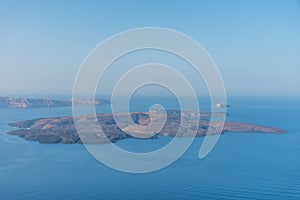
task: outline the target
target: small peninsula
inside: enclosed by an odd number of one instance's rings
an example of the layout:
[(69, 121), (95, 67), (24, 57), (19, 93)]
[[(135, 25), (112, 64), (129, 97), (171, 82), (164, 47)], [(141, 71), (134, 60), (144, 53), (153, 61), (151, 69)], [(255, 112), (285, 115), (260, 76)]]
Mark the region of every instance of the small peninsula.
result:
[[(74, 118), (67, 115), (66, 117), (42, 118), (17, 122), (9, 123), (10, 126), (18, 128), (16, 130), (12, 130), (7, 134), (15, 135), (30, 140), (48, 144), (57, 143), (71, 144), (74, 143), (83, 143), (76, 130), (74, 123)], [(136, 132), (133, 126), (125, 125), (120, 128), (115, 122), (113, 114), (97, 114), (97, 118), (100, 125), (107, 138), (100, 137), (97, 130), (89, 129), (90, 134), (88, 139), (89, 143), (100, 143), (115, 142), (122, 139), (134, 137), (130, 134), (126, 134), (129, 132)], [(156, 135), (160, 135), (172, 137), (178, 136), (176, 134), (180, 125), (181, 115), (187, 120), (196, 113), (195, 112), (189, 111), (182, 112), (177, 110), (167, 110), (166, 122), (161, 130), (148, 138), (156, 138)], [(237, 122), (225, 122), (222, 133), (229, 132), (248, 132), (275, 133), (282, 134), (286, 133), (284, 130), (273, 127)], [(199, 125), (196, 136), (205, 136), (209, 126), (209, 118), (217, 117), (221, 113), (216, 114), (208, 112), (201, 112), (201, 117), (197, 122)], [(145, 126), (150, 123), (151, 120), (148, 112), (132, 112), (130, 115), (133, 121), (140, 126)], [(87, 115), (85, 116), (80, 116), (78, 121), (92, 120), (91, 115)], [(210, 124), (212, 128), (220, 126), (220, 122), (214, 121)], [(188, 130), (194, 130), (198, 127), (188, 127), (183, 127), (188, 131), (185, 136), (189, 136)], [(122, 114), (114, 114), (117, 115), (122, 118)], [(155, 117), (162, 117), (158, 113)]]
[(32, 98), (22, 98), (4, 97), (0, 97), (0, 108), (30, 108), (51, 107), (59, 107), (72, 106), (72, 103), (76, 103), (75, 104), (84, 106), (85, 105), (98, 105), (107, 104), (111, 103), (107, 100), (103, 99), (76, 99), (58, 100), (52, 99)]

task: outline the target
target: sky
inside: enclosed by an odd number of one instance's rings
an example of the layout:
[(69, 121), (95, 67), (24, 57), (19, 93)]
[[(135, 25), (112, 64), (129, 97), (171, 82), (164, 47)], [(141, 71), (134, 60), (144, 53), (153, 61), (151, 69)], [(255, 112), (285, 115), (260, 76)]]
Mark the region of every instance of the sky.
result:
[[(215, 0), (199, 1), (162, 1), (158, 0), (148, 1), (139, 0), (117, 1), (13, 1), (0, 0), (0, 96), (65, 95), (71, 95), (76, 74), (81, 64), (92, 49), (98, 44), (109, 37), (120, 32), (135, 28), (150, 27), (159, 27), (173, 29), (189, 36), (203, 46), (215, 62), (219, 69), (226, 87), (227, 95), (264, 95), (299, 96), (300, 92), (300, 0), (287, 0), (219, 1)], [(111, 74), (120, 74), (122, 66), (117, 66), (111, 70)], [(104, 87), (103, 93), (108, 92), (111, 87)], [(114, 83), (105, 83), (109, 85)]]

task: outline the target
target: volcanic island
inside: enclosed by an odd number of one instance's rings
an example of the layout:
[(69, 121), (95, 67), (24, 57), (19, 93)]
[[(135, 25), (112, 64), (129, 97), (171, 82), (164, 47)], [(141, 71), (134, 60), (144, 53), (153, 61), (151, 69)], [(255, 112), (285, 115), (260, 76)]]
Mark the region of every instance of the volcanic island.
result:
[[(9, 123), (9, 126), (17, 128), (7, 133), (11, 135), (16, 135), (27, 140), (38, 141), (39, 143), (50, 144), (58, 143), (69, 144), (93, 143), (98, 144), (113, 142), (128, 138), (139, 138), (138, 134), (145, 135), (148, 131), (140, 131), (153, 121), (160, 121), (164, 116), (165, 122), (161, 129), (160, 129), (145, 138), (152, 139), (157, 138), (159, 135), (171, 137), (186, 137), (195, 136), (199, 137), (209, 134), (223, 134), (227, 132), (234, 132), (239, 133), (243, 132), (252, 133), (269, 133), (284, 134), (287, 132), (282, 129), (268, 126), (258, 125), (240, 122), (235, 122), (225, 121), (223, 127), (223, 123), (216, 120), (211, 120), (228, 114), (226, 113), (222, 113), (200, 112), (200, 117), (195, 120), (195, 116), (196, 112), (190, 111), (166, 110), (164, 115), (160, 112), (153, 115), (148, 112), (134, 112), (128, 113), (134, 123), (129, 125), (125, 123), (121, 124), (116, 124), (115, 117), (121, 118), (126, 115), (122, 113), (86, 115), (76, 117), (76, 122), (86, 122), (96, 119), (99, 126), (105, 135), (99, 133), (99, 129), (86, 127), (88, 134), (82, 137), (82, 134), (78, 134), (74, 121), (75, 121), (73, 116), (42, 118)], [(213, 130), (218, 130), (218, 127), (222, 127), (220, 130), (215, 133), (211, 131), (208, 133), (208, 129)], [(183, 134), (178, 134), (179, 127), (185, 133)], [(183, 119), (185, 122), (184, 127), (180, 127)]]

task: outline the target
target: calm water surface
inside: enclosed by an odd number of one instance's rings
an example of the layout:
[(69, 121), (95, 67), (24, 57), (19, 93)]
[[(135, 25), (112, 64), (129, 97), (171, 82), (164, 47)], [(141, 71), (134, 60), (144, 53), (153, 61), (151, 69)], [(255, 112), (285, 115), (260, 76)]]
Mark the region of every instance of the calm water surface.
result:
[[(222, 135), (211, 155), (200, 161), (197, 156), (203, 138), (197, 138), (184, 156), (167, 168), (156, 172), (145, 174), (127, 174), (113, 170), (101, 164), (90, 155), (82, 145), (44, 144), (24, 140), (15, 136), (10, 136), (5, 133), (11, 129), (7, 124), (9, 122), (41, 117), (72, 115), (72, 110), (68, 108), (12, 109), (0, 109), (0, 199), (122, 199), (213, 199), (300, 199), (300, 109), (299, 98), (250, 98), (231, 98), (228, 121), (240, 121), (280, 127), (288, 131), (287, 135), (252, 133), (230, 133)], [(120, 146), (131, 151), (143, 152), (159, 148), (169, 142), (172, 138), (160, 137), (155, 140), (143, 140), (127, 139), (116, 143)], [(132, 104), (131, 110), (147, 110), (154, 100), (149, 99)], [(175, 108), (177, 104), (162, 100), (166, 108)], [(103, 106), (99, 108), (100, 112), (109, 112), (109, 106)]]

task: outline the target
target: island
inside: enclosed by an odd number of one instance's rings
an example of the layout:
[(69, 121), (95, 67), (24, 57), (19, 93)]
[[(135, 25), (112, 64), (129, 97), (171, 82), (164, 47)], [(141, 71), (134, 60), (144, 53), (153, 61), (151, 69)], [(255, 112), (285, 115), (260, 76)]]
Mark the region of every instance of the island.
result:
[[(26, 139), (50, 144), (55, 143), (73, 144), (73, 143), (99, 143), (115, 142), (122, 139), (129, 138), (133, 138), (132, 134), (128, 134), (128, 132), (138, 134), (135, 126), (123, 124), (121, 127), (116, 124), (113, 114), (97, 114), (96, 116), (99, 124), (106, 136), (106, 137), (99, 136), (98, 130), (89, 129), (90, 134), (85, 137), (85, 142), (82, 141), (77, 132), (74, 123), (74, 118), (70, 116), (49, 118), (42, 118), (9, 123), (10, 127), (16, 127), (16, 129), (9, 132), (7, 134), (16, 135)], [(191, 116), (195, 116), (195, 112), (190, 111), (168, 110), (165, 112), (166, 120), (161, 130), (154, 134), (149, 136), (150, 139), (157, 138), (157, 135), (169, 136), (170, 137), (180, 136), (181, 135), (176, 135), (182, 119), (187, 120), (192, 120)], [(221, 133), (230, 132), (250, 132), (273, 133), (284, 134), (287, 132), (279, 128), (239, 122), (230, 122), (226, 121), (224, 125)], [(189, 124), (184, 127), (187, 133), (183, 136), (193, 136), (188, 134), (190, 130), (196, 130), (197, 136), (206, 136), (211, 118), (217, 118), (221, 115), (228, 115), (225, 113), (220, 113), (200, 112), (200, 118), (195, 122), (200, 126), (196, 127), (189, 127)], [(129, 113), (134, 123), (142, 127), (147, 125), (154, 119), (149, 117), (149, 112), (134, 112)], [(86, 122), (88, 120), (93, 120), (92, 115), (85, 115), (85, 116), (76, 117), (78, 121)], [(211, 122), (211, 128), (214, 129), (222, 124), (216, 120)], [(160, 119), (162, 116), (161, 112), (154, 115), (156, 119)], [(114, 115), (122, 118), (123, 113), (114, 113)]]
[(73, 102), (74, 103), (79, 106), (82, 105), (82, 106), (87, 105), (97, 105), (108, 104), (111, 102), (110, 101), (103, 99), (76, 99), (58, 100), (52, 99), (32, 98), (22, 98), (4, 97), (0, 97), (0, 108), (28, 108), (49, 107), (58, 107), (71, 106)]

